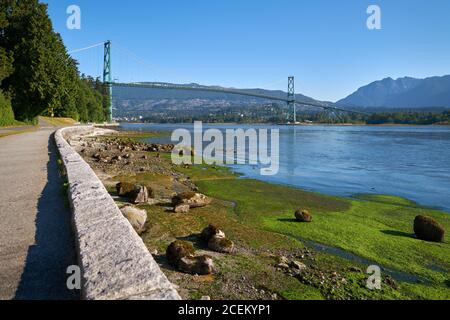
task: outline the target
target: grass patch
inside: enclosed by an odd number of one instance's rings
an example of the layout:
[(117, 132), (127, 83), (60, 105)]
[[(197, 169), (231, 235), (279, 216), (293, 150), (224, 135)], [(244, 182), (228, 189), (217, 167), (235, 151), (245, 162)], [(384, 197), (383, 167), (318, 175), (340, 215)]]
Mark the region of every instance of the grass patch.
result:
[(17, 130), (13, 130), (5, 132), (0, 132), (0, 138), (1, 138), (14, 135), (26, 133), (35, 131), (38, 128), (27, 128), (29, 129)]
[(439, 244), (418, 240), (414, 236), (412, 229), (413, 219), (419, 214), (426, 214), (434, 217), (448, 229), (450, 225), (450, 217), (440, 212), (418, 208), (405, 208), (401, 206), (376, 202), (362, 202), (355, 200), (349, 210), (342, 212), (338, 211), (325, 214), (318, 212), (314, 215), (314, 221), (311, 225), (291, 223), (286, 219), (290, 217), (290, 213), (278, 214), (264, 218), (262, 223), (266, 229), (295, 237), (310, 240), (344, 249), (363, 257), (374, 261), (383, 265), (427, 278), (441, 284), (447, 279), (448, 274), (432, 270), (429, 266), (436, 265), (450, 271), (450, 246), (446, 243)]
[(56, 127), (63, 126), (68, 126), (73, 125), (77, 123), (78, 122), (71, 118), (53, 117), (46, 117), (40, 116), (38, 121), (42, 121)]
[[(198, 166), (179, 170), (190, 176), (203, 192), (216, 198), (235, 203), (236, 218), (240, 223), (287, 236), (293, 239), (305, 239), (344, 249), (365, 258), (372, 260), (381, 265), (399, 270), (426, 278), (432, 282), (430, 286), (416, 285), (407, 285), (409, 295), (419, 294), (418, 288), (427, 288), (420, 297), (426, 298), (448, 298), (450, 291), (449, 284), (450, 256), (449, 235), (445, 239), (445, 243), (432, 243), (415, 239), (412, 228), (415, 216), (423, 214), (435, 217), (448, 231), (450, 227), (450, 215), (438, 211), (417, 206), (413, 202), (396, 197), (386, 196), (373, 196), (352, 200), (332, 197), (249, 179), (238, 179), (224, 168)], [(313, 223), (305, 224), (293, 222), (293, 211), (298, 208), (308, 209), (313, 215)]]
[(0, 128), (2, 129), (15, 128), (24, 126), (28, 126), (29, 124), (17, 120), (13, 120), (12, 123), (8, 124), (9, 125), (1, 126), (0, 124)]

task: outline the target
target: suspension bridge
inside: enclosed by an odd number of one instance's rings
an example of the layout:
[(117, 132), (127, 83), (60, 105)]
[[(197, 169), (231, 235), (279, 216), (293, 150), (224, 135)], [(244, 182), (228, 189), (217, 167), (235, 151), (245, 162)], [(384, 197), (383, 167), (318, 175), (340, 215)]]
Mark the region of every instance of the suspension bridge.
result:
[(103, 73), (103, 83), (107, 85), (109, 89), (110, 101), (110, 109), (111, 121), (113, 117), (113, 104), (112, 87), (129, 87), (153, 89), (180, 90), (222, 93), (258, 98), (286, 103), (289, 109), (293, 111), (293, 121), (297, 124), (297, 105), (302, 106), (318, 108), (328, 112), (338, 117), (339, 112), (360, 114), (367, 115), (367, 113), (336, 106), (329, 104), (317, 102), (304, 101), (296, 99), (295, 90), (295, 80), (294, 76), (288, 76), (288, 88), (286, 97), (273, 96), (240, 89), (217, 87), (210, 87), (194, 85), (183, 85), (160, 82), (156, 83), (136, 82), (125, 83), (113, 81), (112, 72), (112, 61), (111, 57), (112, 43), (110, 40), (99, 43), (83, 48), (70, 51), (69, 54), (81, 52), (101, 46), (104, 46)]

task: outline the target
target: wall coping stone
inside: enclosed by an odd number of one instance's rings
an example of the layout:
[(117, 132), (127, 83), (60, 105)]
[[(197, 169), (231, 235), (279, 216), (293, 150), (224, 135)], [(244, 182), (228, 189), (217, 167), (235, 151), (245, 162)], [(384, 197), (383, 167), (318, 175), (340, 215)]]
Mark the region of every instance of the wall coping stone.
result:
[(69, 138), (100, 134), (105, 133), (107, 129), (99, 129), (92, 126), (64, 127), (55, 133), (55, 140), (64, 165), (69, 185), (68, 194), (72, 212), (72, 221), (74, 232), (82, 283), (81, 292), (82, 299), (89, 300), (177, 300), (181, 299), (174, 286), (163, 273), (141, 239), (121, 212), (116, 204), (92, 169), (74, 149), (68, 143)]

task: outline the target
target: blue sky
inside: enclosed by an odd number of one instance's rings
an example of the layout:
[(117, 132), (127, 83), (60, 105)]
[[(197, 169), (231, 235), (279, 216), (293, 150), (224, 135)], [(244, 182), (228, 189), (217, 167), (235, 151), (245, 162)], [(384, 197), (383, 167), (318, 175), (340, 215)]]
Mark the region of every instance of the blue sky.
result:
[[(355, 91), (358, 87), (389, 76), (394, 78), (406, 76), (421, 77), (450, 74), (450, 0), (388, 0), (384, 1), (348, 0), (245, 0), (132, 0), (126, 1), (110, 0), (51, 0), (46, 2), (56, 31), (60, 32), (69, 50), (81, 48), (109, 39), (113, 41), (113, 76), (121, 81), (163, 81), (179, 83), (189, 83), (214, 84), (239, 88), (260, 87), (286, 90), (288, 75), (296, 75), (296, 91), (318, 99), (335, 101)], [(93, 75), (101, 75), (103, 50), (101, 47), (73, 55), (80, 61), (80, 71)], [(366, 27), (367, 7), (372, 4), (380, 5), (382, 15), (382, 30), (370, 30)], [(66, 9), (73, 3), (81, 8), (81, 30), (69, 30), (66, 26)]]

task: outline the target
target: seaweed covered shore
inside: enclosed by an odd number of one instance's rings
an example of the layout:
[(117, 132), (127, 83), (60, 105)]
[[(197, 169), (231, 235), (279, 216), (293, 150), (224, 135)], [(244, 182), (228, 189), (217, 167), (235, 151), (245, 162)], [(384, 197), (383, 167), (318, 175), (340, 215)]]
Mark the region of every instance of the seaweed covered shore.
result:
[[(170, 158), (173, 145), (148, 144), (141, 142), (141, 138), (157, 134), (122, 132), (113, 135), (87, 138), (71, 143), (93, 168), (120, 207), (131, 206), (147, 213), (143, 225), (138, 231), (146, 245), (170, 280), (177, 285), (182, 298), (199, 299), (206, 297), (213, 299), (450, 299), (450, 250), (448, 234), (441, 243), (420, 240), (415, 237), (413, 227), (415, 216), (422, 215), (433, 217), (448, 231), (450, 226), (450, 216), (442, 212), (419, 206), (405, 199), (389, 196), (363, 196), (353, 199), (339, 198), (249, 179), (242, 179), (225, 167), (202, 165), (173, 165)], [(167, 261), (166, 250), (176, 240), (191, 244), (197, 255), (209, 256), (214, 264), (214, 272), (203, 276), (184, 272)], [(232, 253), (215, 252), (201, 239), (201, 232), (209, 225), (214, 225), (224, 232), (235, 248)], [(178, 212), (174, 209), (173, 198), (184, 193), (205, 195), (211, 200), (205, 205)], [(119, 196), (118, 183), (129, 184), (144, 187), (148, 192), (148, 200), (132, 204), (127, 197)], [(382, 271), (381, 290), (367, 289), (367, 267), (372, 264), (379, 265)], [(298, 222), (295, 215), (298, 210), (308, 212), (313, 220), (307, 223)]]

